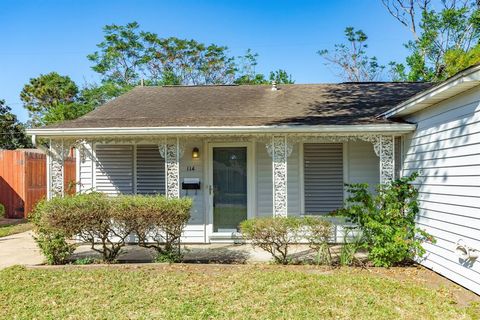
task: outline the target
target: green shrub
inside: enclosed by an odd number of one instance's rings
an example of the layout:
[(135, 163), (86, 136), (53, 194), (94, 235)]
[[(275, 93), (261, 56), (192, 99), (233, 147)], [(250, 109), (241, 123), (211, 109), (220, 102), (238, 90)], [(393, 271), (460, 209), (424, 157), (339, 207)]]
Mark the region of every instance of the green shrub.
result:
[(163, 196), (120, 196), (115, 201), (118, 212), (123, 212), (123, 214), (132, 216), (132, 232), (137, 235), (140, 246), (153, 249), (157, 252), (157, 257), (167, 257), (168, 262), (176, 262), (181, 260), (180, 249), (180, 238), (183, 231), (190, 218), (190, 212), (192, 205), (192, 201), (190, 198), (168, 199)]
[(4, 205), (0, 203), (0, 217), (3, 218), (8, 218), (6, 217), (6, 213), (5, 206)]
[(288, 264), (290, 261), (288, 254), (289, 246), (298, 241), (302, 225), (302, 219), (294, 217), (269, 217), (267, 218), (256, 218), (243, 221), (240, 225), (242, 234), (246, 239), (250, 241), (253, 246), (257, 246), (271, 254), (277, 264)]
[(304, 237), (307, 241), (311, 249), (315, 250), (316, 254), (316, 263), (319, 264), (332, 265), (332, 255), (330, 249), (329, 240), (333, 237), (334, 226), (330, 221), (326, 220), (322, 217), (316, 217), (310, 216), (302, 219), (302, 224), (304, 227)]
[(162, 196), (139, 196), (129, 195), (114, 197), (108, 197), (102, 193), (93, 193), (62, 197), (56, 197), (48, 201), (43, 201), (36, 207), (36, 223), (41, 230), (53, 230), (62, 234), (67, 238), (75, 237), (80, 240), (90, 244), (91, 249), (101, 254), (104, 262), (113, 262), (117, 259), (126, 243), (127, 238), (131, 235), (137, 233), (140, 245), (157, 249), (157, 253), (172, 252), (179, 248), (179, 238), (190, 217), (191, 199), (167, 199)]
[(361, 229), (365, 247), (368, 251), (368, 256), (373, 265), (387, 267), (404, 262), (417, 256), (422, 256), (426, 252), (422, 246), (422, 241), (435, 241), (428, 233), (416, 227), (415, 218), (419, 210), (418, 197), (418, 191), (411, 183), (419, 176), (415, 173), (410, 176), (398, 179), (386, 185), (380, 185), (377, 189), (377, 194), (369, 193), (367, 184), (351, 184), (346, 187), (350, 195), (346, 201), (346, 208), (338, 211)]
[(37, 205), (35, 210), (31, 214), (29, 218), (33, 223), (35, 234), (34, 239), (45, 257), (48, 264), (58, 265), (58, 264), (65, 264), (75, 249), (75, 245), (68, 243), (66, 235), (62, 230), (54, 228), (49, 224), (45, 214), (50, 208), (49, 203), (43, 199)]

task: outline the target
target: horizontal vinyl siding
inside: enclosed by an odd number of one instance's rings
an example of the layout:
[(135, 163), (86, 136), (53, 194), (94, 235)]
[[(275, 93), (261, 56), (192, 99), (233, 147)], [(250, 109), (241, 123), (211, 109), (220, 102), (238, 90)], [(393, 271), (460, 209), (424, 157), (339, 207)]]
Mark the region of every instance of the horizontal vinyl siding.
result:
[(256, 143), (256, 167), (257, 189), (257, 210), (256, 215), (262, 217), (271, 216), (273, 215), (272, 188), (272, 159), (268, 154), (266, 150), (265, 143)]
[(92, 151), (92, 147), (90, 143), (85, 143), (79, 146), (80, 161), (79, 159), (79, 177), (77, 178), (79, 183), (79, 187), (80, 193), (87, 192), (93, 189), (93, 175), (94, 165)]
[(343, 162), (343, 144), (314, 144), (306, 143), (304, 146), (304, 175), (305, 209), (305, 214), (326, 214), (343, 206), (343, 173), (344, 169)]
[(165, 194), (165, 164), (164, 160), (161, 156), (157, 145), (136, 145), (136, 168), (137, 194)]
[(96, 163), (96, 175), (95, 180), (96, 186), (96, 190), (110, 195), (127, 194), (133, 194), (133, 145), (100, 145), (95, 145)]
[(433, 235), (438, 241), (434, 244), (425, 243), (426, 256), (419, 262), (470, 289), (480, 294), (480, 260), (470, 264), (464, 264), (454, 252), (455, 243), (461, 239), (468, 245), (480, 250), (480, 91), (476, 88), (412, 115), (407, 120), (417, 123), (416, 133), (406, 136), (404, 148), (403, 174), (407, 175), (418, 170), (420, 176), (415, 183), (419, 190), (420, 210), (417, 220), (418, 226)]

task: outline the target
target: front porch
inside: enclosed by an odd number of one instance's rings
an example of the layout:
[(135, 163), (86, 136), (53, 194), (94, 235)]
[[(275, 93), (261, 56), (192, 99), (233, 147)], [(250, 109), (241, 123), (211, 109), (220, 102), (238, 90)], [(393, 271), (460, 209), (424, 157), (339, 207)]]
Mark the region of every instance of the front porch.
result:
[(345, 195), (343, 183), (368, 183), (373, 186), (393, 179), (400, 170), (401, 136), (404, 132), (390, 132), (327, 133), (315, 134), (298, 133), (260, 134), (201, 134), (98, 136), (75, 137), (69, 136), (50, 137), (48, 157), (48, 197), (65, 195), (63, 180), (63, 160), (73, 146), (77, 153), (77, 192), (89, 192), (93, 190), (114, 196), (120, 194), (164, 194), (169, 197), (192, 197), (194, 201), (190, 221), (185, 230), (183, 243), (206, 243), (231, 240), (238, 233), (238, 223), (245, 219), (264, 216), (309, 215), (325, 214), (342, 206)]

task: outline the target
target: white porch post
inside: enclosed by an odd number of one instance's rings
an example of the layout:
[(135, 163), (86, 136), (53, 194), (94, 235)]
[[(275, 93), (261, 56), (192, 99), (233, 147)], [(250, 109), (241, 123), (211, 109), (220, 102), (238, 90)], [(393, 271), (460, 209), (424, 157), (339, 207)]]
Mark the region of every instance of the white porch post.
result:
[(50, 140), (49, 149), (47, 156), (47, 181), (48, 191), (47, 198), (50, 199), (57, 196), (64, 196), (64, 168), (65, 148), (63, 139), (59, 141), (55, 140)]
[(288, 208), (287, 179), (287, 159), (292, 150), (290, 145), (288, 145), (286, 136), (273, 136), (270, 141), (266, 146), (268, 152), (272, 159), (272, 177), (273, 199), (273, 216), (287, 216)]
[(180, 198), (180, 174), (179, 172), (180, 168), (179, 164), (182, 152), (180, 147), (179, 138), (175, 139), (169, 139), (164, 141), (166, 142), (162, 145), (159, 145), (160, 154), (165, 160), (165, 193), (168, 198)]

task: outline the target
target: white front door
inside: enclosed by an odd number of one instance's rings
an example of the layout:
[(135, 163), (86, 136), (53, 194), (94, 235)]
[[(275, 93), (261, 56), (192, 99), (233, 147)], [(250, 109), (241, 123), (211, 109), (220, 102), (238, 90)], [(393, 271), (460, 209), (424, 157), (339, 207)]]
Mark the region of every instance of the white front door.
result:
[(244, 221), (252, 215), (254, 179), (252, 147), (250, 143), (213, 143), (209, 145), (208, 196), (209, 210), (209, 235), (233, 236), (240, 231), (239, 226), (240, 222)]

